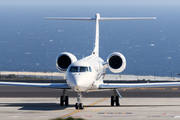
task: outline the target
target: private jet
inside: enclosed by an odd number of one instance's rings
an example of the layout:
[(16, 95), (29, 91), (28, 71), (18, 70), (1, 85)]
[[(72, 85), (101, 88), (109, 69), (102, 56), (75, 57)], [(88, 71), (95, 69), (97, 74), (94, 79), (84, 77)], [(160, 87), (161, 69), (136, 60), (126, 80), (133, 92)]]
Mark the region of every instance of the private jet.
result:
[(63, 89), (62, 95), (60, 98), (60, 105), (63, 106), (63, 105), (68, 106), (69, 104), (68, 96), (64, 93), (68, 90), (72, 90), (76, 92), (77, 92), (77, 103), (75, 103), (75, 108), (78, 109), (83, 109), (82, 96), (81, 92), (86, 92), (102, 90), (113, 90), (115, 94), (111, 96), (111, 106), (120, 106), (119, 99), (120, 97), (122, 100), (122, 97), (118, 90), (118, 89), (131, 88), (151, 87), (172, 86), (179, 86), (180, 82), (175, 82), (153, 83), (125, 83), (121, 84), (119, 83), (115, 84), (105, 83), (103, 81), (106, 71), (107, 67), (111, 72), (116, 73), (121, 73), (126, 67), (126, 60), (123, 54), (116, 52), (111, 53), (107, 58), (107, 61), (105, 61), (99, 57), (99, 21), (105, 21), (128, 20), (143, 20), (156, 19), (156, 17), (100, 17), (100, 13), (97, 13), (94, 18), (88, 17), (46, 17), (43, 19), (48, 20), (75, 20), (90, 21), (94, 21), (95, 23), (95, 36), (94, 49), (92, 52), (92, 54), (79, 60), (71, 53), (67, 52), (63, 52), (58, 55), (56, 59), (56, 66), (59, 71), (64, 73), (66, 76), (66, 83), (33, 83), (11, 82), (0, 82), (0, 85), (20, 86), (41, 87), (48, 88)]

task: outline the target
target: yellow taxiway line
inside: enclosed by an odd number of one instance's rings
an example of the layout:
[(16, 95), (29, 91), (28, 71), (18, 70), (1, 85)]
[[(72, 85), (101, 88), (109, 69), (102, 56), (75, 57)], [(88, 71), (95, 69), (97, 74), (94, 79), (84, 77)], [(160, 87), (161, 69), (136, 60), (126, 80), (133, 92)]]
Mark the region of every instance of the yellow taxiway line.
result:
[(79, 112), (89, 107), (101, 102), (109, 98), (107, 97), (103, 99), (89, 105), (90, 106), (84, 107), (84, 109), (80, 109), (72, 112), (68, 114), (61, 117), (61, 119), (62, 119), (76, 113)]

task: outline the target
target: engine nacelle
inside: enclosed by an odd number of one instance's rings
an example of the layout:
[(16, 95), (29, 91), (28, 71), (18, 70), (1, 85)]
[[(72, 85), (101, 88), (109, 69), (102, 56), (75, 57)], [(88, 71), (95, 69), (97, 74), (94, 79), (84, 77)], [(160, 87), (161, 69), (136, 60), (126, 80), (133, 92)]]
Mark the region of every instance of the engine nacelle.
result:
[(109, 68), (111, 72), (115, 73), (119, 73), (123, 71), (125, 69), (126, 65), (126, 60), (124, 56), (120, 53), (116, 52), (115, 52), (111, 54), (110, 54), (107, 59), (108, 67)]
[(61, 54), (57, 56), (56, 61), (56, 66), (58, 70), (62, 72), (66, 72), (68, 67), (69, 67), (70, 64), (78, 60), (77, 59), (73, 54), (66, 52), (64, 52), (62, 53)]

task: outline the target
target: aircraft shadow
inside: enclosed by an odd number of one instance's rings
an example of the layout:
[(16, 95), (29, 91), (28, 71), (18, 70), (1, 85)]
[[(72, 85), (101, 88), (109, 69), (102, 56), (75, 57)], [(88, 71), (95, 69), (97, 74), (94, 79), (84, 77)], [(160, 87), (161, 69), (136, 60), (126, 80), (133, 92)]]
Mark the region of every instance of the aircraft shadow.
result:
[(61, 110), (63, 110), (67, 108), (68, 107), (74, 107), (74, 104), (70, 104), (69, 106), (60, 106), (60, 104), (54, 103), (0, 103), (0, 107), (21, 107), (21, 108), (17, 110), (33, 110), (46, 111)]
[[(69, 104), (69, 106), (60, 106), (59, 104), (55, 103), (0, 103), (0, 107), (22, 107), (17, 110), (32, 110), (47, 111), (59, 110), (63, 110), (67, 108), (72, 107), (74, 108), (75, 107), (74, 104)], [(93, 108), (100, 107), (108, 107), (106, 108), (111, 107), (172, 107), (176, 106), (174, 107), (180, 106), (180, 105), (122, 105), (118, 106), (104, 105), (103, 105), (85, 106), (87, 105), (83, 106), (86, 107), (90, 107), (88, 108), (93, 107), (91, 108), (95, 107)]]
[(104, 105), (95, 105), (93, 106), (83, 106), (86, 107), (173, 107), (176, 106), (174, 107), (180, 106), (180, 105), (122, 105), (118, 106)]

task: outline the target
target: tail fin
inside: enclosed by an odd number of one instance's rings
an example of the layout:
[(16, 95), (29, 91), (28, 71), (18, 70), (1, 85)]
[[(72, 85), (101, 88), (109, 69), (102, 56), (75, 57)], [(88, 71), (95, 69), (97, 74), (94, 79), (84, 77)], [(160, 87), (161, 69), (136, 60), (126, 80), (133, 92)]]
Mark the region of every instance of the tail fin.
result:
[(87, 17), (46, 17), (43, 19), (48, 20), (75, 20), (90, 21), (95, 21), (96, 26), (95, 39), (95, 45), (94, 49), (92, 53), (94, 55), (99, 56), (99, 21), (109, 21), (124, 20), (145, 20), (152, 19), (156, 19), (156, 17), (105, 17), (101, 18), (99, 13), (98, 12), (95, 16), (95, 18)]

